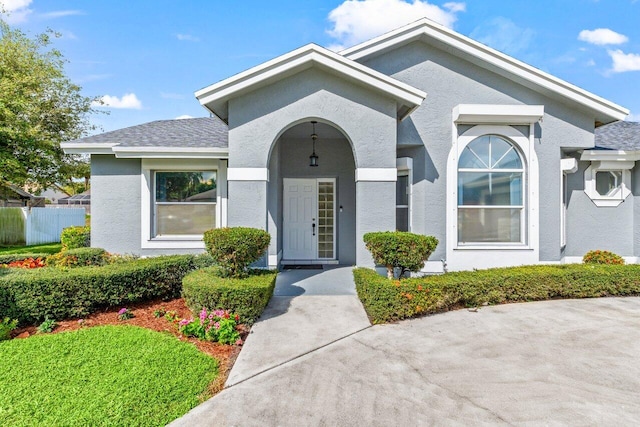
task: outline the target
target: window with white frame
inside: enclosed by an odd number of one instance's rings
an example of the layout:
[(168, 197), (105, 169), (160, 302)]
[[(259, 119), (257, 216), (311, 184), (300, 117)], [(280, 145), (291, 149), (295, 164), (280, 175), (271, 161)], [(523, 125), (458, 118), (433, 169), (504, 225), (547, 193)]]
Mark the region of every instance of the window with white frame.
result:
[(459, 157), (457, 173), (457, 206), (458, 244), (525, 243), (525, 224), (526, 220), (525, 209), (525, 169), (523, 160), (515, 145), (503, 136), (492, 134), (477, 137), (465, 146)]
[(630, 187), (631, 176), (630, 169), (635, 162), (592, 162), (590, 166), (585, 171), (585, 192), (597, 207), (614, 207), (620, 204), (631, 194)]
[(215, 228), (216, 222), (217, 178), (216, 171), (162, 171), (156, 170), (154, 174), (154, 212), (153, 237), (196, 235), (202, 235), (206, 230)]
[(409, 180), (409, 171), (407, 170), (398, 171), (398, 174), (396, 184), (396, 229), (399, 231), (410, 231), (409, 216), (410, 207), (409, 188), (410, 183)]

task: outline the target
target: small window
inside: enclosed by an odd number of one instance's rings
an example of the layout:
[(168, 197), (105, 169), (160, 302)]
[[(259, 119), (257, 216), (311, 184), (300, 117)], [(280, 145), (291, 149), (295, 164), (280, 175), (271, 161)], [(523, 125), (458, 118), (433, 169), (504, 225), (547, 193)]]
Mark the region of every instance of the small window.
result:
[(402, 172), (398, 174), (396, 185), (396, 229), (399, 231), (409, 231), (409, 176), (407, 172)]
[(155, 237), (182, 235), (202, 235), (206, 230), (215, 228), (216, 219), (215, 215), (216, 209), (216, 171), (156, 171), (155, 176)]
[(602, 196), (610, 196), (619, 190), (622, 182), (622, 171), (597, 171), (596, 174), (596, 191)]
[[(617, 206), (628, 197), (631, 193), (629, 189), (631, 181), (630, 173), (630, 169), (600, 169), (594, 168), (594, 165), (590, 165), (585, 171), (585, 192), (590, 199), (599, 207), (613, 207)], [(633, 162), (629, 162), (628, 166), (633, 165)]]

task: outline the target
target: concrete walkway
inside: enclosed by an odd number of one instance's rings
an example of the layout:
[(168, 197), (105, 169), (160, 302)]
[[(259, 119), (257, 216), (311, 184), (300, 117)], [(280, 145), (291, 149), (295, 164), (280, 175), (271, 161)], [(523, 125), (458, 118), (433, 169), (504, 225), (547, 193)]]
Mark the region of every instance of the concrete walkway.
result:
[[(172, 424), (176, 426), (258, 426), (342, 425), (346, 426), (485, 425), (636, 425), (640, 419), (640, 297), (579, 300), (562, 300), (482, 308), (477, 312), (462, 310), (398, 323), (371, 327), (228, 388)], [(275, 347), (286, 343), (272, 342)]]
[(226, 383), (227, 387), (238, 383), (324, 346), (370, 326), (367, 316), (356, 294), (352, 274), (352, 267), (337, 267), (327, 267), (323, 270), (288, 270), (279, 272), (273, 296), (261, 317), (253, 326), (240, 354), (230, 373)]

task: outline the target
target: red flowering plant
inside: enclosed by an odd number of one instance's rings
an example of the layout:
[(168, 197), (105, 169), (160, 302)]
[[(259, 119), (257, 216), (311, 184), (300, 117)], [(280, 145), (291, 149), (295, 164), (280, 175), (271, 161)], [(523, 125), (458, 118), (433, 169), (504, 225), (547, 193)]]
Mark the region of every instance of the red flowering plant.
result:
[(620, 256), (616, 254), (609, 251), (603, 250), (593, 250), (588, 252), (584, 255), (583, 259), (583, 263), (588, 264), (599, 264), (618, 265), (622, 265), (625, 263), (624, 259)]
[(208, 312), (204, 307), (199, 314), (198, 320), (194, 320), (193, 318), (181, 320), (178, 324), (179, 331), (186, 336), (198, 338), (223, 344), (234, 344), (238, 345), (242, 344), (239, 333), (236, 328), (239, 317), (237, 314), (233, 315), (224, 310), (216, 310)]
[(7, 264), (2, 264), (2, 267), (9, 268), (17, 268), (30, 269), (41, 268), (46, 266), (45, 260), (41, 258), (28, 258), (21, 260), (13, 261)]

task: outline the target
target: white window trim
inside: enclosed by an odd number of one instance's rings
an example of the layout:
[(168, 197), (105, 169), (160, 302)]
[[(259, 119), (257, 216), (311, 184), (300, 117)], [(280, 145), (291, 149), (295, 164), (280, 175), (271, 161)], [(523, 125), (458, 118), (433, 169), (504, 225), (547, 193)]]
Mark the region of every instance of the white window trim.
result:
[(568, 174), (574, 174), (578, 169), (578, 163), (576, 159), (571, 157), (561, 159), (560, 178), (560, 215), (561, 225), (560, 244), (561, 248), (566, 247), (567, 239), (567, 210), (568, 208), (567, 203), (569, 198), (568, 189)]
[[(636, 164), (632, 161), (594, 161), (585, 171), (584, 175), (585, 183), (585, 187), (584, 191), (596, 206), (601, 207), (615, 207), (620, 205), (631, 193), (630, 189), (631, 185), (631, 176), (630, 169)], [(602, 195), (597, 192), (596, 187), (596, 172), (607, 172), (609, 171), (614, 172), (621, 172), (622, 176), (621, 186), (611, 194), (607, 195)]]
[[(539, 258), (539, 181), (538, 160), (534, 148), (534, 127), (532, 123), (529, 127), (529, 135), (525, 136), (519, 130), (507, 125), (478, 125), (471, 128), (458, 137), (456, 123), (452, 124), (452, 146), (447, 165), (447, 188), (446, 241), (447, 263), (450, 270), (458, 270), (474, 268), (486, 268), (507, 265), (530, 264), (537, 263)], [(467, 145), (478, 137), (492, 134), (506, 137), (517, 146), (523, 158), (525, 173), (524, 193), (525, 217), (524, 231), (525, 235), (525, 243), (483, 244), (459, 244), (458, 239), (457, 219), (458, 215), (458, 161), (462, 152)]]
[(397, 176), (401, 176), (403, 175), (408, 176), (408, 231), (411, 232), (413, 227), (412, 226), (412, 218), (413, 202), (412, 198), (413, 190), (413, 159), (409, 157), (402, 157), (396, 159)]
[(199, 250), (205, 248), (202, 235), (167, 236), (163, 237), (152, 237), (153, 226), (152, 217), (154, 209), (153, 203), (154, 199), (153, 175), (155, 170), (170, 171), (213, 170), (217, 172), (216, 226), (217, 227), (225, 227), (227, 223), (226, 209), (227, 203), (227, 161), (214, 159), (142, 159), (141, 178), (141, 249), (190, 249)]

